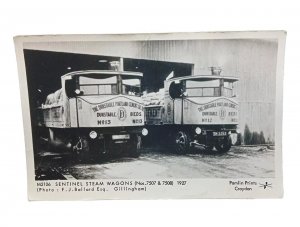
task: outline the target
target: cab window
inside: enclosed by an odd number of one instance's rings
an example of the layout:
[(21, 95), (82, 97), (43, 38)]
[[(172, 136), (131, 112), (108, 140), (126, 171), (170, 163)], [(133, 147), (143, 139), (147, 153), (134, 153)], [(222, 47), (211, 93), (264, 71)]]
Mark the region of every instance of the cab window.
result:
[(238, 94), (236, 94), (237, 86), (237, 82), (232, 82), (224, 81), (224, 86), (223, 95), (227, 97), (234, 97)]
[(136, 77), (123, 75), (122, 78), (122, 94), (126, 95), (139, 96), (141, 95), (141, 81), (140, 79)]

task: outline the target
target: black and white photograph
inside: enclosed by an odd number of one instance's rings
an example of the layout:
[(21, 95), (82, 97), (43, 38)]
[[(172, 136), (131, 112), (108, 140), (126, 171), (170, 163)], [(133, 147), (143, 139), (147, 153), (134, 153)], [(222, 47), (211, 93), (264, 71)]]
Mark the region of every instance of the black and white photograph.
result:
[(46, 199), (82, 198), (89, 196), (96, 198), (164, 198), (235, 198), (280, 197), (282, 192), (281, 174), (281, 89), (282, 77), (279, 73), (283, 58), (279, 53), (284, 50), (285, 32), (237, 32), (227, 35), (216, 33), (197, 33), (120, 35), (16, 37), (15, 41), (19, 63), (21, 88), (24, 96), (23, 104), (26, 138), (29, 185), (33, 200)]

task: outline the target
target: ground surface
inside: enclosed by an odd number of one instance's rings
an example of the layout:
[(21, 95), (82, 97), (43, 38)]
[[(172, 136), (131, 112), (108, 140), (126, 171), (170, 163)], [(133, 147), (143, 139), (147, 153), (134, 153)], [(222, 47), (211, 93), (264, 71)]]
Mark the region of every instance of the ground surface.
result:
[(256, 146), (254, 147), (232, 147), (228, 153), (224, 154), (207, 154), (201, 150), (185, 155), (178, 155), (166, 152), (162, 150), (151, 148), (143, 149), (141, 156), (138, 158), (130, 158), (124, 157), (111, 159), (100, 161), (79, 162), (75, 160), (68, 155), (56, 154), (44, 152), (40, 153), (36, 159), (36, 180), (57, 179), (106, 179), (127, 178), (131, 179), (136, 178), (154, 179), (157, 178), (216, 178), (267, 177), (274, 177), (274, 150), (263, 146)]

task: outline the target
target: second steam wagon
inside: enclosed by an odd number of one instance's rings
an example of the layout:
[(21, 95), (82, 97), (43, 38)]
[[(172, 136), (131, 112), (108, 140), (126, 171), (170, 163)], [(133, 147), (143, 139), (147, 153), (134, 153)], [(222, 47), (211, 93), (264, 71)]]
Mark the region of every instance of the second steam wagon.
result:
[(238, 79), (234, 77), (220, 76), (221, 69), (212, 68), (212, 75), (196, 75), (166, 79), (164, 83), (164, 88), (157, 93), (150, 93), (143, 96), (145, 105), (146, 123), (149, 133), (149, 137), (153, 137), (155, 141), (170, 145), (178, 153), (183, 154), (188, 152), (194, 146), (201, 146), (207, 150), (211, 150), (215, 147), (218, 152), (226, 152), (231, 148), (232, 142), (232, 138), (237, 138), (238, 128), (238, 120), (239, 108), (237, 98), (237, 91), (236, 91)]

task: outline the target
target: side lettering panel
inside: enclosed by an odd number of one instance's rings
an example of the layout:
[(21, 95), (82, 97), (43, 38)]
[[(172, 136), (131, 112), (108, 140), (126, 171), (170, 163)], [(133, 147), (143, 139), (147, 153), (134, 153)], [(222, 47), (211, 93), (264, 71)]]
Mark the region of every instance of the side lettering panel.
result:
[(146, 117), (145, 119), (147, 123), (147, 125), (159, 125), (161, 124), (164, 113), (165, 113), (164, 106), (152, 106), (154, 107), (148, 106), (150, 107), (145, 107), (145, 111)]
[(188, 99), (184, 100), (184, 124), (208, 124), (206, 125), (213, 124), (238, 124), (238, 105), (232, 101), (224, 98), (220, 98), (205, 104), (198, 104), (189, 100)]
[(132, 100), (125, 97), (119, 97), (114, 99), (103, 102), (102, 103), (94, 104), (89, 103), (82, 99), (78, 99), (77, 103), (78, 115), (79, 127), (108, 127), (131, 126), (144, 126), (144, 106)]
[(65, 124), (63, 116), (64, 112), (64, 107), (60, 105), (59, 106), (55, 106), (48, 108), (43, 109), (42, 111), (43, 113), (44, 123), (46, 127), (54, 127), (61, 128), (65, 127)]

